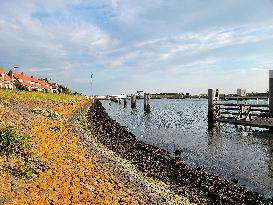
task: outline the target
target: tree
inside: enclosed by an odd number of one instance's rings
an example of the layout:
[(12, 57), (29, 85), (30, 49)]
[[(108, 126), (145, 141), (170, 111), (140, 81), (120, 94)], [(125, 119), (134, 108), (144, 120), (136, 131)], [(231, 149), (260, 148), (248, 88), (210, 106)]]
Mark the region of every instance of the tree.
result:
[(47, 78), (41, 78), (38, 80), (49, 82)]
[(80, 93), (76, 91), (76, 92), (73, 93), (73, 95), (82, 95), (82, 93)]
[(17, 89), (23, 91), (29, 91), (28, 88), (23, 85), (22, 86), (21, 84), (17, 86)]
[(63, 85), (58, 85), (58, 89), (59, 93), (69, 94), (73, 93), (70, 91), (70, 89)]

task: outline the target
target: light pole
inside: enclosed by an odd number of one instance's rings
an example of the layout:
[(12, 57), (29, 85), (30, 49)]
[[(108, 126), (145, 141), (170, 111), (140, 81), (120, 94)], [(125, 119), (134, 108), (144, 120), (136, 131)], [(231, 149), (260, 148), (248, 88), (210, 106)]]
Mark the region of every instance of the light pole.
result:
[(90, 77), (92, 78), (90, 78), (91, 86), (91, 97), (93, 95), (92, 88), (93, 79), (93, 75), (92, 73)]

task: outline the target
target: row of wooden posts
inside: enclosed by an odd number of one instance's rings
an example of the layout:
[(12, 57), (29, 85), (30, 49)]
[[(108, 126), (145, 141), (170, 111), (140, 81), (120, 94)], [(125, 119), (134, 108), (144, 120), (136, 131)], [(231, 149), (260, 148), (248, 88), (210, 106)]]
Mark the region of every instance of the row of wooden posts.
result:
[[(237, 103), (220, 103), (220, 99), (219, 90), (208, 89), (208, 122), (219, 121), (230, 122), (262, 126), (269, 126), (273, 127), (273, 70), (269, 70), (269, 97), (268, 104), (247, 104), (237, 101)], [(150, 112), (151, 108), (151, 102), (149, 93), (144, 93), (144, 112)], [(131, 108), (134, 109), (136, 108), (136, 103), (137, 97), (134, 93), (131, 96)], [(124, 99), (124, 105), (127, 106), (127, 99)], [(257, 98), (257, 102), (259, 101)]]
[[(219, 96), (219, 90), (208, 89), (208, 122), (218, 121), (236, 123), (249, 125), (260, 126), (273, 127), (273, 70), (269, 70), (269, 90), (268, 103), (262, 104), (246, 104), (241, 101), (237, 101), (237, 103), (221, 102)], [(259, 99), (256, 100), (259, 102)]]
[[(150, 102), (151, 104), (150, 95), (149, 93), (144, 93), (144, 111), (146, 112), (150, 112), (151, 108)], [(137, 96), (134, 94), (132, 94), (131, 97), (131, 108), (134, 109), (136, 108), (136, 102)], [(124, 105), (128, 104), (127, 103), (127, 99), (124, 99)]]

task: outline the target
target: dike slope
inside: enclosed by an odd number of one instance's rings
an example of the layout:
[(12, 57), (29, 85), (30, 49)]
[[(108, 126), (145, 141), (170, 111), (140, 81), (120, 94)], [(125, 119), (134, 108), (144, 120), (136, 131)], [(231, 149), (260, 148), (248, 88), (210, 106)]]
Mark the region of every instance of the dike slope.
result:
[(0, 89), (0, 129), (8, 125), (14, 126), (20, 134), (26, 134), (31, 136), (30, 141), (32, 145), (30, 158), (27, 160), (40, 160), (47, 165), (47, 169), (34, 172), (29, 180), (12, 175), (11, 168), (20, 167), (24, 168), (25, 164), (22, 158), (11, 155), (0, 155), (0, 204), (31, 204), (35, 205), (40, 204), (112, 204), (147, 204), (138, 193), (129, 188), (115, 176), (111, 172), (100, 159), (99, 159), (82, 144), (78, 137), (73, 131), (68, 121), (77, 109), (89, 105), (90, 101), (82, 96), (76, 96), (72, 95), (13, 91)]

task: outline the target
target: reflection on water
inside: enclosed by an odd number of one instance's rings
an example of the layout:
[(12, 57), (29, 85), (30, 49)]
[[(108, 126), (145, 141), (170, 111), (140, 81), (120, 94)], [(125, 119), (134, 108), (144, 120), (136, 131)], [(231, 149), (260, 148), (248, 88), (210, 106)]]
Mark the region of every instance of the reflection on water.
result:
[(204, 167), (208, 172), (216, 174), (227, 179), (238, 179), (239, 184), (248, 188), (265, 194), (268, 196), (273, 196), (273, 135), (269, 133), (264, 129), (253, 128), (248, 126), (221, 123), (217, 122), (208, 125), (207, 120), (207, 100), (199, 99), (181, 99), (179, 100), (153, 100), (152, 103), (151, 113), (144, 113), (142, 100), (137, 101), (137, 108), (132, 110), (129, 106), (123, 106), (122, 104), (114, 103), (110, 106), (108, 101), (102, 101), (103, 106), (105, 107), (110, 116), (121, 124), (127, 126), (129, 130), (135, 134), (139, 139), (149, 144), (155, 145), (168, 151), (172, 154), (180, 157), (190, 165), (195, 167), (200, 166)]
[(269, 157), (268, 162), (268, 169), (270, 177), (273, 178), (273, 140), (271, 139), (268, 144), (269, 144), (268, 155), (269, 156), (268, 159)]

